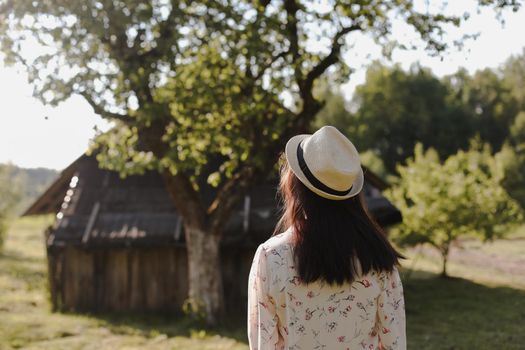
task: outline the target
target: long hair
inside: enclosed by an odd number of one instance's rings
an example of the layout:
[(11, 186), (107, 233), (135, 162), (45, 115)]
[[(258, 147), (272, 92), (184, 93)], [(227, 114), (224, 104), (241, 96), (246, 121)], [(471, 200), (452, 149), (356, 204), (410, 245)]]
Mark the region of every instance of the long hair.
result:
[(340, 285), (346, 282), (352, 282), (360, 273), (366, 274), (373, 270), (378, 272), (383, 271), (392, 271), (394, 266), (399, 264), (399, 259), (404, 258), (388, 241), (382, 229), (368, 213), (361, 194), (355, 196), (345, 200), (330, 200), (319, 196), (307, 188), (295, 175), (290, 169), (286, 160), (281, 157), (281, 164), (279, 191), (282, 203), (282, 214), (273, 234), (275, 235), (291, 227), (293, 231), (293, 248), (295, 264), (300, 278), (303, 282), (308, 283), (319, 281)]

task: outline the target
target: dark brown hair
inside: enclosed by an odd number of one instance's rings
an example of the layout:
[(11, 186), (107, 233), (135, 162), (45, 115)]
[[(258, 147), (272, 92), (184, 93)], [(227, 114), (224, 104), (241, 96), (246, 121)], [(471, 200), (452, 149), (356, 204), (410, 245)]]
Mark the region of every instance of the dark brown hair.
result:
[(362, 192), (358, 195), (345, 200), (332, 200), (326, 199), (309, 190), (295, 175), (290, 169), (286, 160), (282, 157), (281, 176), (279, 188), (282, 204), (282, 215), (276, 227), (274, 235), (279, 233), (291, 227), (293, 232), (294, 257), (297, 271), (301, 280), (307, 284), (318, 280), (340, 285), (346, 282), (352, 282), (359, 273), (367, 274), (371, 271), (391, 271), (403, 256), (390, 244), (383, 231), (367, 211), (363, 198)]

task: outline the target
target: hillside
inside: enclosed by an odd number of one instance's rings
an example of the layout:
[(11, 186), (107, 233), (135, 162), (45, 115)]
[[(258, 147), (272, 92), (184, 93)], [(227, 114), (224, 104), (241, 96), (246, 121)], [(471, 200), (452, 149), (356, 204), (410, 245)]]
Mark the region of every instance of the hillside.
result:
[(51, 183), (58, 175), (59, 171), (53, 169), (41, 168), (23, 168), (10, 164), (0, 164), (0, 174), (3, 170), (7, 170), (8, 176), (8, 180), (12, 186), (19, 188), (20, 192), (20, 199), (15, 209), (15, 214), (21, 214)]

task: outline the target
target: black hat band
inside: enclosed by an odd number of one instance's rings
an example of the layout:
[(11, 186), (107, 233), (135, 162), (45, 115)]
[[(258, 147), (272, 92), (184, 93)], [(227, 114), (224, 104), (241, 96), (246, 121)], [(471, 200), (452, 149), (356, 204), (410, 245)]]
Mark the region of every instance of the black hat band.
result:
[(347, 190), (343, 191), (339, 191), (331, 188), (327, 186), (315, 177), (308, 167), (304, 159), (302, 145), (302, 141), (298, 144), (297, 151), (297, 157), (299, 165), (303, 173), (310, 183), (317, 189), (329, 194), (339, 196), (344, 196), (348, 194), (352, 188), (352, 186)]

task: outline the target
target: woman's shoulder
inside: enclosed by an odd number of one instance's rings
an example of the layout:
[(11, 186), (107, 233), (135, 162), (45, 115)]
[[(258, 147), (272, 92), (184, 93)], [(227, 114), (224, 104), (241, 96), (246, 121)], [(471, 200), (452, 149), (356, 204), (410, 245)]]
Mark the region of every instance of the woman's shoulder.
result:
[(287, 250), (291, 249), (292, 243), (292, 231), (290, 227), (287, 230), (271, 237), (261, 244), (260, 247), (266, 252)]

